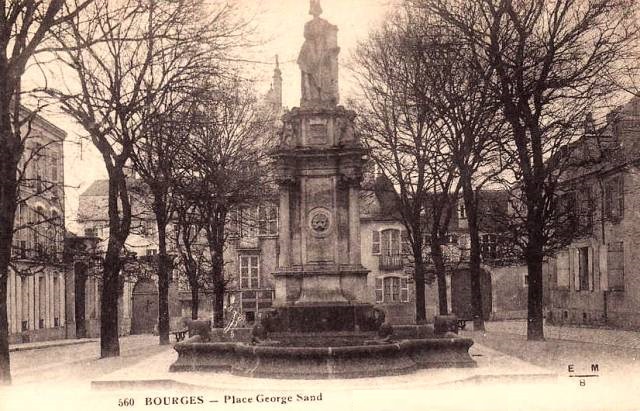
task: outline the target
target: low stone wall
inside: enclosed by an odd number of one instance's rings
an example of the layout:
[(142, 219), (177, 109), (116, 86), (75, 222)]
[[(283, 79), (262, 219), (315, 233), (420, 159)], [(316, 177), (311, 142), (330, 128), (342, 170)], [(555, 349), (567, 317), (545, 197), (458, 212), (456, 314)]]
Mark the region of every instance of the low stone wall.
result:
[(29, 330), (19, 333), (9, 334), (9, 344), (15, 344), (46, 341), (62, 339), (68, 338), (66, 332), (66, 327), (47, 328), (33, 330)]

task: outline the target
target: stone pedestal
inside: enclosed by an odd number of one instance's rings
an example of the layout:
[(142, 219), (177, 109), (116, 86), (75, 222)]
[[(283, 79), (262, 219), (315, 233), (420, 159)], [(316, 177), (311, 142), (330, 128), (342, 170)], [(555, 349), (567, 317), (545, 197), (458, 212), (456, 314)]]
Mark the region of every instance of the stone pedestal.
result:
[[(273, 155), (276, 162), (277, 178), (280, 185), (280, 245), (279, 266), (275, 274), (275, 307), (287, 318), (304, 318), (311, 325), (319, 321), (314, 315), (324, 318), (323, 312), (342, 318), (353, 317), (355, 311), (362, 311), (367, 292), (366, 283), (367, 270), (360, 263), (360, 234), (359, 193), (364, 151), (354, 132), (354, 113), (339, 106), (323, 106), (296, 108), (285, 114), (281, 143)], [(302, 306), (310, 308), (288, 310), (288, 308)], [(330, 330), (342, 330), (337, 323)], [(338, 306), (334, 311), (327, 307)], [(356, 322), (351, 321), (354, 330)]]

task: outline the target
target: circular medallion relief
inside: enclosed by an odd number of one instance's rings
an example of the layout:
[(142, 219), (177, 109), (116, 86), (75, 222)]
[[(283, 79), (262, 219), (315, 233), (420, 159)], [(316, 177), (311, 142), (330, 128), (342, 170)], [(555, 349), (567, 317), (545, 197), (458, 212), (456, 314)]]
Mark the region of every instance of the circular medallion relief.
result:
[(330, 211), (324, 208), (316, 208), (311, 210), (309, 214), (309, 226), (311, 230), (312, 234), (320, 237), (325, 236), (329, 234), (331, 228), (331, 224), (332, 220)]

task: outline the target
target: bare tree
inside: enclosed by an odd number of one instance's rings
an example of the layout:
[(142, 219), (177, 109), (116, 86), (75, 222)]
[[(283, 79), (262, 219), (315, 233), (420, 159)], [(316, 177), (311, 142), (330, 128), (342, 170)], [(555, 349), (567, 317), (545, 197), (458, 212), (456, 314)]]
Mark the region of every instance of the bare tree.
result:
[(428, 96), (428, 103), (437, 119), (445, 149), (450, 155), (450, 161), (457, 170), (458, 184), (461, 191), (470, 239), (469, 262), (474, 329), (484, 331), (484, 317), (480, 282), (481, 262), (478, 207), (478, 195), (484, 184), (503, 172), (499, 148), (504, 136), (504, 123), (498, 103), (487, 81), (493, 74), (492, 68), (480, 59), (474, 44), (466, 43), (457, 37), (451, 27), (419, 8), (409, 6), (412, 11), (412, 26), (408, 28), (428, 40), (428, 47), (423, 49), (423, 61), (432, 91)]
[(68, 83), (67, 89), (50, 93), (60, 99), (64, 107), (85, 129), (104, 160), (109, 180), (108, 194), (109, 236), (104, 260), (103, 283), (101, 306), (101, 357), (119, 355), (117, 304), (122, 249), (129, 234), (132, 218), (127, 172), (132, 163), (137, 145), (148, 133), (150, 124), (161, 115), (165, 107), (166, 97), (190, 79), (199, 64), (205, 60), (204, 55), (213, 59), (220, 50), (215, 41), (229, 35), (227, 23), (232, 10), (225, 5), (213, 15), (219, 19), (217, 38), (199, 38), (203, 42), (198, 42), (189, 34), (197, 27), (207, 27), (211, 15), (200, 8), (200, 2), (175, 2), (156, 0), (144, 4), (136, 0), (125, 0), (118, 2), (101, 0), (95, 2), (76, 18), (68, 21), (56, 38), (60, 45), (59, 60), (66, 64), (76, 83)]
[(213, 296), (214, 327), (224, 327), (223, 308), (226, 284), (223, 255), (228, 234), (226, 227), (230, 220), (230, 212), (246, 203), (259, 202), (269, 174), (267, 168), (267, 151), (274, 134), (273, 112), (263, 109), (244, 83), (236, 79), (231, 79), (221, 85), (204, 87), (198, 104), (194, 105), (193, 112), (190, 118), (190, 138), (187, 153), (183, 158), (185, 170), (182, 193), (192, 193), (190, 198), (203, 224), (209, 255), (210, 271), (206, 282), (211, 284)]
[(548, 161), (565, 144), (575, 138), (587, 111), (601, 106), (616, 88), (615, 78), (623, 60), (629, 57), (637, 37), (634, 2), (622, 0), (578, 1), (574, 0), (518, 2), (510, 0), (455, 1), (445, 0), (424, 0), (416, 2), (455, 28), (457, 37), (474, 46), (495, 74), (489, 79), (492, 91), (500, 103), (502, 113), (511, 130), (512, 138), (502, 146), (503, 153), (513, 160), (513, 177), (519, 184), (522, 223), (521, 240), (528, 269), (528, 339), (543, 340), (543, 297), (542, 268), (544, 255), (552, 250), (554, 229), (552, 225), (557, 183), (561, 170), (556, 161)]
[[(446, 232), (451, 212), (451, 192), (454, 188), (456, 178), (449, 154), (444, 148), (437, 122), (428, 104), (428, 96), (431, 91), (423, 56), (425, 49), (429, 47), (427, 39), (409, 30), (411, 16), (404, 10), (391, 16), (382, 28), (371, 33), (368, 39), (360, 44), (355, 57), (356, 68), (363, 95), (359, 118), (364, 140), (381, 172), (387, 177), (392, 185), (401, 218), (406, 228), (415, 269), (416, 299), (416, 321), (421, 322), (426, 321), (425, 283), (426, 263), (423, 254), (424, 238), (428, 228), (434, 239), (431, 248), (439, 284), (439, 303), (442, 314), (447, 312), (446, 291), (444, 284), (444, 261), (442, 257), (442, 231)], [(438, 196), (441, 201), (430, 202), (429, 221), (423, 215), (429, 196)]]
[(16, 0), (1, 3), (0, 18), (0, 144), (3, 148), (0, 152), (0, 384), (7, 384), (11, 383), (8, 344), (7, 285), (14, 230), (14, 223), (18, 200), (20, 183), (19, 163), (24, 159), (25, 141), (29, 134), (25, 129), (37, 111), (24, 115), (22, 104), (22, 80), (28, 64), (33, 61), (34, 56), (41, 52), (52, 30), (74, 16), (92, 0), (69, 4), (62, 0), (44, 2), (33, 0)]
[(174, 193), (175, 209), (172, 234), (180, 264), (185, 273), (191, 294), (191, 318), (195, 321), (198, 317), (200, 302), (200, 294), (205, 288), (205, 274), (211, 270), (207, 251), (208, 247), (204, 240), (204, 222), (197, 210), (192, 199), (192, 193), (184, 193), (178, 188)]

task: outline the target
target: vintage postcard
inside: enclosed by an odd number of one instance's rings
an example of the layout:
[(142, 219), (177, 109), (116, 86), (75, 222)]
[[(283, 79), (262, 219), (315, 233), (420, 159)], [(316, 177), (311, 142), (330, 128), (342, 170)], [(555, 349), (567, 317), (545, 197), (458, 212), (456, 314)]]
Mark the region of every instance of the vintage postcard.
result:
[(640, 4), (635, 0), (228, 0), (80, 0), (44, 2), (16, 0), (2, 6), (0, 28), (0, 263), (0, 347), (0, 410), (331, 410), (640, 410), (640, 273), (638, 267), (640, 156)]

